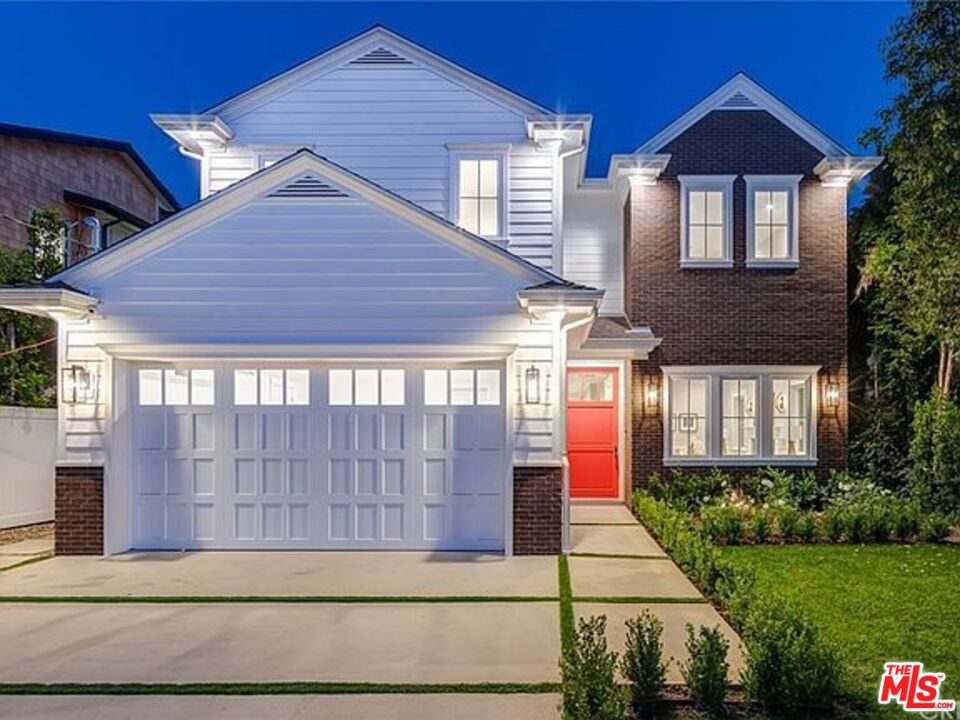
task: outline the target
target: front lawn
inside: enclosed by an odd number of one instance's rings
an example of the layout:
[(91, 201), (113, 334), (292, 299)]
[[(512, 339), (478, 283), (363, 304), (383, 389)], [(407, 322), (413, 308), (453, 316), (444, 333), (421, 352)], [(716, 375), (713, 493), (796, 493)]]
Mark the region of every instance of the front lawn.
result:
[(755, 566), (760, 584), (791, 600), (837, 644), (849, 669), (853, 688), (867, 700), (875, 698), (883, 663), (894, 660), (922, 660), (926, 669), (946, 673), (947, 679), (942, 697), (960, 699), (960, 645), (957, 634), (960, 623), (960, 605), (957, 595), (960, 584), (960, 546), (923, 544), (916, 545), (882, 544), (874, 545), (807, 545), (722, 547), (722, 555), (737, 564)]

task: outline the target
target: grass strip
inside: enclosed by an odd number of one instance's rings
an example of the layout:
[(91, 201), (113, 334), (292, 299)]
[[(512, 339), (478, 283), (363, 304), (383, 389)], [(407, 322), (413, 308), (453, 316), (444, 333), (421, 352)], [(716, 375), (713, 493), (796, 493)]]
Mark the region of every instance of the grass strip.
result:
[(49, 559), (53, 557), (53, 553), (50, 553), (29, 558), (15, 564), (6, 567), (0, 568), (0, 572), (6, 572)]
[(341, 604), (422, 603), (426, 604), (475, 603), (529, 603), (556, 602), (560, 599), (555, 596), (264, 596), (258, 595), (242, 596), (83, 596), (0, 596), (0, 603), (26, 603), (123, 604), (241, 604), (246, 603)]
[(669, 556), (663, 555), (641, 554), (599, 553), (579, 552), (574, 552), (570, 554), (573, 557), (611, 559), (624, 559), (647, 560), (670, 560)]
[(640, 523), (636, 522), (571, 522), (571, 526), (601, 527), (638, 527)]
[(612, 597), (600, 596), (578, 596), (572, 599), (578, 603), (607, 604), (709, 604), (707, 600), (703, 597), (669, 597), (647, 596), (624, 596), (620, 597), (616, 596)]
[(381, 694), (540, 694), (559, 692), (559, 684), (551, 682), (535, 683), (463, 683), (441, 684), (341, 682), (322, 682), (299, 681), (295, 682), (232, 682), (210, 683), (0, 683), (0, 695), (336, 695)]
[(568, 559), (566, 555), (561, 554), (558, 558), (558, 581), (560, 605), (560, 628), (561, 650), (564, 654), (574, 647), (576, 636), (576, 630), (573, 606), (573, 596)]

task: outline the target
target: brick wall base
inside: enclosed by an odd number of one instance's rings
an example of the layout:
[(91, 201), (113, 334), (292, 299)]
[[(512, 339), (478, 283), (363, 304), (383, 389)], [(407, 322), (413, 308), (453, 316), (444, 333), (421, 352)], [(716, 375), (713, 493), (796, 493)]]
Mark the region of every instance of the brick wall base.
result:
[(513, 515), (514, 525), (513, 551), (515, 555), (556, 555), (562, 551), (562, 467), (521, 467), (514, 467)]
[(76, 466), (58, 466), (56, 470), (55, 495), (55, 555), (103, 555), (103, 486), (104, 472), (102, 467)]

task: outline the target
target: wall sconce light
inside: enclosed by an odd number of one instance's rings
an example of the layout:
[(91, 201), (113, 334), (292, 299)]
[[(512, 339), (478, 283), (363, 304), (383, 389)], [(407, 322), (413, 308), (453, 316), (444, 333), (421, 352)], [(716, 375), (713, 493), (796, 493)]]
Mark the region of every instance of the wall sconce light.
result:
[(646, 378), (645, 385), (643, 392), (643, 398), (645, 414), (650, 415), (655, 415), (659, 412), (660, 394), (660, 389), (657, 380), (652, 376)]
[(827, 406), (831, 408), (836, 408), (839, 406), (840, 392), (839, 384), (832, 381), (826, 384), (825, 393), (825, 398)]
[(63, 380), (62, 384), (63, 396), (63, 402), (71, 404), (94, 402), (97, 398), (99, 379), (96, 372), (80, 365), (72, 365), (63, 369)]
[(524, 398), (526, 404), (540, 404), (541, 398), (540, 369), (534, 366), (530, 366), (525, 370), (524, 377)]

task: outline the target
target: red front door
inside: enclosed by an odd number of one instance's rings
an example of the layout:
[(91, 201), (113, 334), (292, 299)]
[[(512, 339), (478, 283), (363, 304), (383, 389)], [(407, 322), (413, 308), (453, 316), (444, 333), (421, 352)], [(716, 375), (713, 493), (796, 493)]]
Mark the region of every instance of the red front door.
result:
[(568, 368), (568, 453), (571, 477), (571, 498), (616, 499), (618, 495), (619, 472), (618, 465), (618, 419), (617, 396), (618, 370), (611, 368)]

